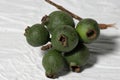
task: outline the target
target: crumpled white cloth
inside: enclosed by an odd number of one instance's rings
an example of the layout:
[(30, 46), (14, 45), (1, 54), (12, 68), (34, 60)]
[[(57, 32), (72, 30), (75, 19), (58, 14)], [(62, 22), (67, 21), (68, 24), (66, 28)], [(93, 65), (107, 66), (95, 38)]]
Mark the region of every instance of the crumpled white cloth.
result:
[[(40, 47), (33, 47), (28, 44), (23, 34), (24, 34), (24, 30), (26, 26), (30, 26), (36, 23), (40, 23), (41, 18), (46, 14), (48, 14), (52, 12), (53, 11), (57, 10), (56, 8), (50, 5), (43, 0), (0, 0), (0, 80), (49, 80), (49, 79), (45, 77), (45, 72), (41, 62), (43, 55), (43, 51), (40, 50)], [(63, 76), (61, 76), (57, 79), (55, 80), (120, 80), (120, 28), (119, 30), (120, 20), (120, 1), (118, 0), (51, 0), (63, 6), (74, 13), (84, 18), (92, 18), (96, 20), (100, 23), (116, 23), (115, 27), (119, 27), (116, 29), (117, 28), (110, 28), (105, 30), (101, 30), (101, 34), (98, 40), (91, 44), (86, 45), (89, 47), (91, 55), (90, 57), (89, 64), (86, 68), (82, 73), (75, 73), (71, 72)], [(75, 20), (76, 24), (79, 21)]]

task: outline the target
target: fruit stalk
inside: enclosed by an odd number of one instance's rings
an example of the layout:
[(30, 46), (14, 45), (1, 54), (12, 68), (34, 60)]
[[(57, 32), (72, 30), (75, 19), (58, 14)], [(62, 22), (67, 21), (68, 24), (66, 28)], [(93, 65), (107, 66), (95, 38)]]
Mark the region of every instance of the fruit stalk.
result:
[(78, 20), (82, 20), (82, 18), (69, 11), (63, 7), (49, 0), (45, 0), (45, 1), (54, 6), (62, 11), (66, 12), (76, 19)]
[[(62, 6), (55, 3), (50, 0), (45, 0), (45, 1), (54, 6), (60, 10), (66, 12), (72, 16), (74, 18), (80, 21), (81, 19), (82, 21), (82, 18), (75, 14), (66, 9)], [(113, 24), (99, 24), (99, 28), (102, 29), (106, 29), (110, 27), (113, 27), (115, 25)]]
[(116, 24), (114, 23), (112, 24), (99, 24), (100, 29), (107, 29), (109, 27), (116, 27), (114, 25)]

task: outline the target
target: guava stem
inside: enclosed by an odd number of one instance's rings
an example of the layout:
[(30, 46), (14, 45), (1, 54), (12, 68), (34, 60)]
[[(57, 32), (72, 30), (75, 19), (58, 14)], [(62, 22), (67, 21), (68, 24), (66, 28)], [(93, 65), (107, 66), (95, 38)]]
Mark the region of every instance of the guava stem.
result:
[[(45, 0), (45, 1), (54, 6), (60, 10), (66, 12), (72, 16), (74, 18), (79, 21), (83, 19), (82, 18), (75, 14), (66, 9), (62, 6), (55, 3), (50, 0)], [(110, 27), (112, 27), (116, 24), (99, 24), (99, 28), (102, 29), (106, 29)]]
[(62, 11), (67, 12), (69, 14), (74, 18), (78, 20), (82, 20), (82, 18), (73, 13), (69, 11), (63, 7), (49, 0), (45, 0), (45, 1), (54, 6)]
[(116, 24), (114, 23), (112, 24), (99, 24), (100, 29), (106, 29), (110, 27), (116, 27), (114, 25)]

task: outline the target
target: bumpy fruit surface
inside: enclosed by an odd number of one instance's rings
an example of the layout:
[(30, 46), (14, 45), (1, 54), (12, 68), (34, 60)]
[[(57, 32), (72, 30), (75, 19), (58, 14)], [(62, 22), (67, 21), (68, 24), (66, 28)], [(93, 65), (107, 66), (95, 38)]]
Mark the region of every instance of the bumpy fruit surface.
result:
[(32, 46), (36, 47), (46, 44), (49, 40), (49, 33), (45, 27), (41, 24), (36, 24), (30, 27), (28, 27), (25, 29), (25, 33), (24, 34), (28, 43)]
[(76, 29), (80, 37), (81, 41), (82, 42), (86, 43), (90, 43), (97, 39), (100, 33), (100, 28), (99, 30), (98, 24), (95, 20), (87, 18), (88, 19), (84, 19), (79, 22), (76, 27)]
[(71, 69), (76, 72), (80, 72), (81, 69), (80, 68), (87, 63), (88, 60), (90, 55), (89, 52), (88, 48), (84, 45), (82, 44), (78, 44), (76, 48), (70, 52), (64, 54), (65, 59), (66, 59), (69, 64)]
[(48, 49), (48, 53), (47, 51), (43, 58), (42, 63), (44, 68), (46, 72), (46, 76), (49, 78), (54, 78), (58, 77), (58, 73), (62, 71), (62, 70), (66, 68), (67, 65), (65, 60), (61, 53), (61, 52), (58, 51), (54, 49), (50, 49), (49, 51)]
[(61, 26), (57, 27), (53, 33), (51, 40), (51, 41), (53, 48), (59, 51), (65, 52), (69, 52), (70, 51), (77, 46), (79, 39), (78, 35), (76, 31), (73, 27), (71, 27), (68, 25), (59, 25)]
[(46, 23), (45, 24), (47, 27), (50, 33), (51, 33), (56, 29), (54, 28), (59, 27), (59, 25), (70, 25), (71, 28), (71, 26), (74, 27), (75, 25), (73, 19), (68, 13), (61, 11), (55, 11), (53, 12), (49, 15)]

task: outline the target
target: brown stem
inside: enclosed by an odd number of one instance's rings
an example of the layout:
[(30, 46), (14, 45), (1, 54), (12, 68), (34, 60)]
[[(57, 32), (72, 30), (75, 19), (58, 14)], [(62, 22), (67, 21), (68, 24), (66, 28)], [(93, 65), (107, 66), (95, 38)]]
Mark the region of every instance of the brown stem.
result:
[[(55, 3), (50, 0), (45, 0), (45, 1), (54, 6), (62, 11), (67, 12), (69, 14), (74, 18), (80, 21), (81, 19), (82, 21), (82, 18), (75, 14), (66, 9), (60, 5), (59, 5)], [(100, 29), (107, 29), (108, 27), (112, 27), (116, 24), (99, 24)]]
[(112, 24), (99, 24), (100, 29), (106, 29), (110, 27), (116, 27), (114, 25), (116, 24), (114, 23)]
[(74, 18), (78, 20), (82, 20), (82, 18), (73, 13), (69, 11), (63, 7), (49, 0), (45, 0), (45, 1), (54, 6), (62, 11), (67, 12), (69, 14)]

